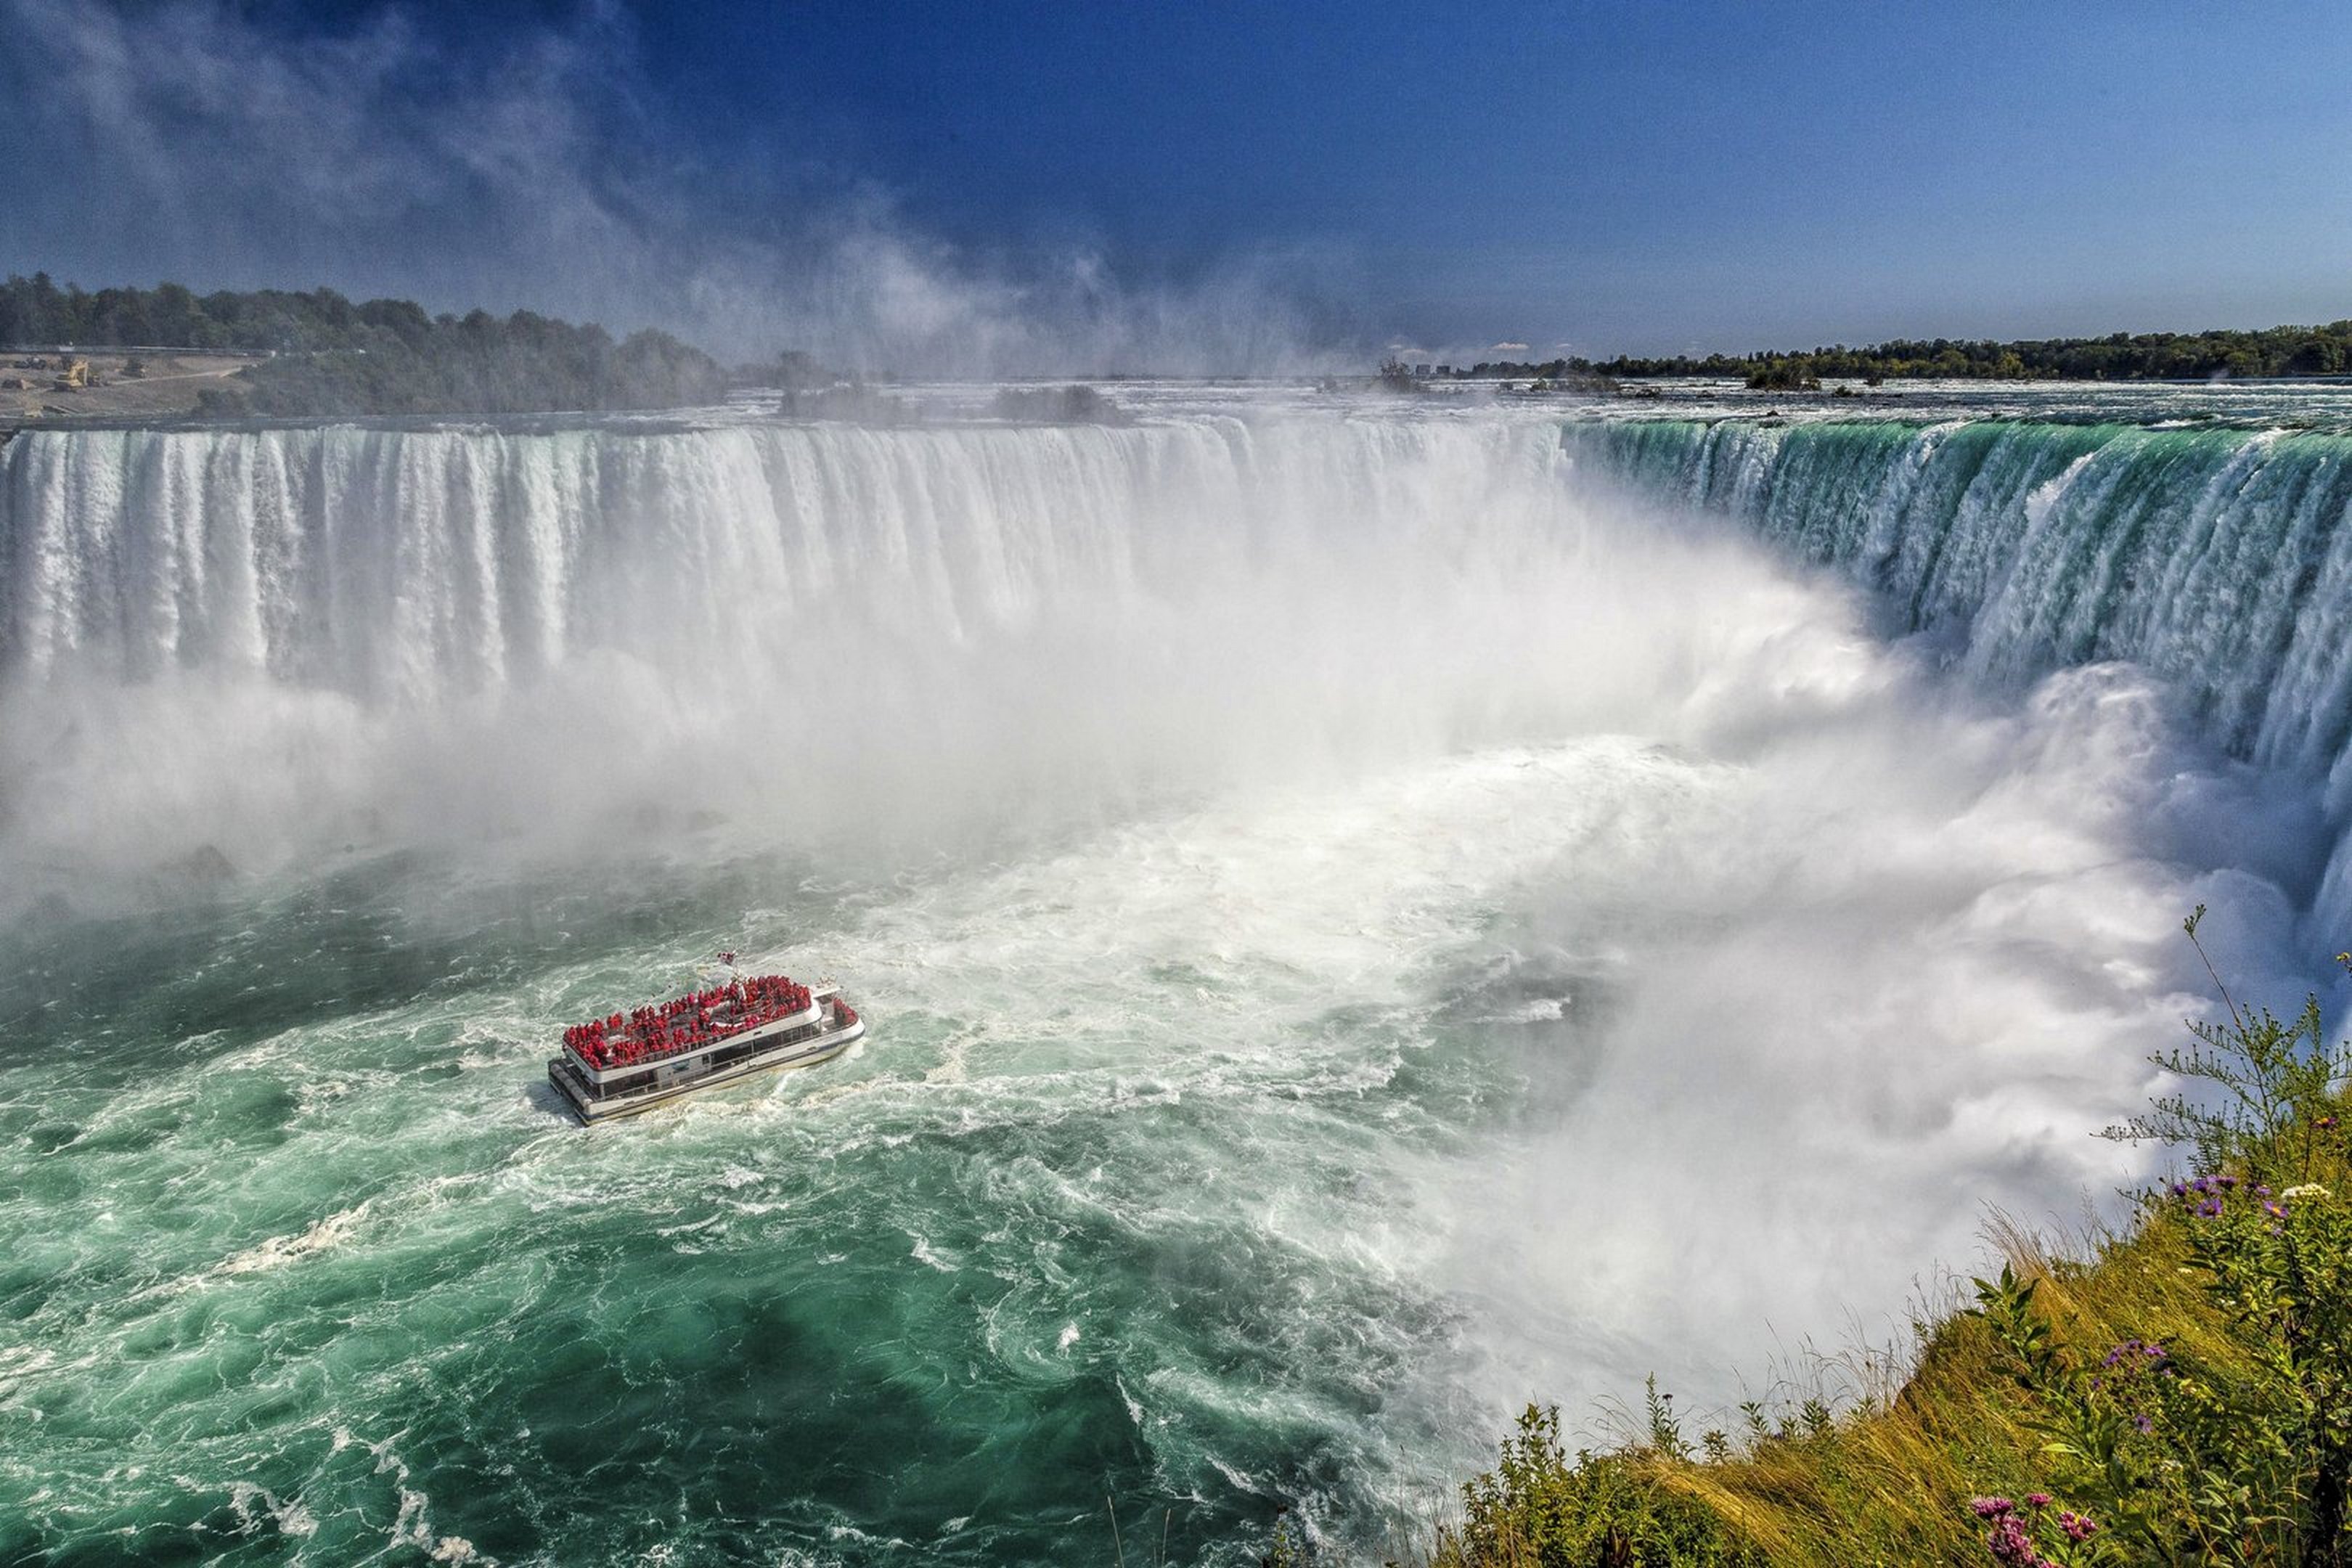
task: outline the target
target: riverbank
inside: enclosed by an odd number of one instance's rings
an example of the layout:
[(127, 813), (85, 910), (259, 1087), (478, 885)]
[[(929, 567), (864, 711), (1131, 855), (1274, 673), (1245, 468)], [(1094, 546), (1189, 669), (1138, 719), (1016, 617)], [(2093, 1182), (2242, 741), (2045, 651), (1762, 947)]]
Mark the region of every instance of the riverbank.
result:
[[(256, 363), (252, 355), (207, 353), (140, 353), (128, 351), (0, 351), (0, 430), (32, 423), (72, 423), (83, 420), (174, 419), (196, 413), (205, 391), (220, 389), (228, 379)], [(85, 367), (79, 384), (72, 384), (76, 362)]]
[(194, 293), (176, 285), (89, 292), (37, 276), (0, 284), (0, 342), (26, 346), (0, 353), (0, 379), (20, 384), (0, 387), (0, 423), (187, 417), (343, 418), (372, 416), (477, 416), (573, 411), (663, 409), (714, 404), (728, 390), (728, 373), (709, 354), (657, 331), (641, 330), (617, 341), (600, 325), (577, 325), (520, 310), (501, 319), (483, 310), (434, 316), (412, 300), (375, 300), (356, 304), (331, 290)]

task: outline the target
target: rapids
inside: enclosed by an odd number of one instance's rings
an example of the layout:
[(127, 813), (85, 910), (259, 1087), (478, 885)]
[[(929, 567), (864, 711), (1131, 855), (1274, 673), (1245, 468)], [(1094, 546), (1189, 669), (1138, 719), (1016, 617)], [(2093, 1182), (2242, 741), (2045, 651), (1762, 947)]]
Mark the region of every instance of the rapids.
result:
[[(1064, 1563), (1132, 1560), (1254, 1562), (1279, 1504), (1349, 1552), (1401, 1552), (1530, 1396), (1584, 1418), (1654, 1369), (1704, 1419), (1852, 1333), (1885, 1338), (1939, 1266), (1969, 1266), (1990, 1206), (2035, 1220), (2099, 1208), (2153, 1157), (2087, 1137), (2146, 1094), (2145, 1057), (2204, 1005), (2176, 922), (2201, 900), (2231, 979), (2267, 994), (2309, 984), (2344, 720), (2326, 640), (2346, 491), (2328, 437), (1988, 421), (1771, 426), (1142, 391), (1132, 427), (848, 429), (732, 416), (568, 427), (26, 432), (0, 448), (0, 1548), (68, 1561)], [(763, 968), (840, 977), (874, 1033), (843, 1062), (591, 1134), (562, 1121), (537, 1079), (562, 1023), (664, 993), (720, 946)]]

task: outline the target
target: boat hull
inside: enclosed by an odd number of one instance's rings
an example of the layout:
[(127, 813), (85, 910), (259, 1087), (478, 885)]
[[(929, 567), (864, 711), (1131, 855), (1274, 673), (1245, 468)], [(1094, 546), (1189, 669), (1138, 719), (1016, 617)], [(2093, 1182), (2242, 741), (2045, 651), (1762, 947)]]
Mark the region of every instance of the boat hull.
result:
[(850, 1024), (819, 1030), (815, 1035), (791, 1040), (722, 1066), (695, 1071), (691, 1063), (673, 1076), (620, 1094), (598, 1095), (567, 1056), (549, 1061), (549, 1079), (571, 1112), (585, 1126), (635, 1115), (688, 1096), (775, 1072), (817, 1065), (839, 1056), (866, 1034), (866, 1022), (861, 1018)]

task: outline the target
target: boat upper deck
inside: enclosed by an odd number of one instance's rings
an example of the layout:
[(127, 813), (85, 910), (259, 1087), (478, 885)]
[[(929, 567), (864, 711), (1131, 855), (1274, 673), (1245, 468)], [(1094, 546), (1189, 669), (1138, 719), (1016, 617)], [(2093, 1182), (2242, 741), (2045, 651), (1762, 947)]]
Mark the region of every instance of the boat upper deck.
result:
[(735, 1081), (763, 1070), (812, 1065), (835, 1057), (865, 1035), (865, 1024), (835, 986), (828, 984), (811, 991), (811, 1004), (804, 1012), (782, 1016), (755, 1026), (717, 1035), (700, 1045), (658, 1058), (602, 1069), (588, 1068), (570, 1047), (548, 1062), (550, 1080), (584, 1124), (631, 1114), (691, 1092)]
[(654, 1066), (673, 1064), (725, 1048), (755, 1043), (770, 1037), (786, 1037), (821, 1024), (824, 1001), (838, 993), (834, 984), (811, 988), (781, 974), (744, 978), (565, 1029), (562, 1038), (566, 1055), (583, 1078), (599, 1085)]

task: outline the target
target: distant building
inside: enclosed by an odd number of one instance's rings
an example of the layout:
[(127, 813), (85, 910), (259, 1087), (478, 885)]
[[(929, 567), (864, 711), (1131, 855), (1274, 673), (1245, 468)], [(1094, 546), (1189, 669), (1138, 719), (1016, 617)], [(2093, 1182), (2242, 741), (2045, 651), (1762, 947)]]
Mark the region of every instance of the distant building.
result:
[(1412, 365), (1412, 374), (1417, 379), (1426, 380), (1431, 377), (1433, 366), (1426, 363), (1419, 363)]

